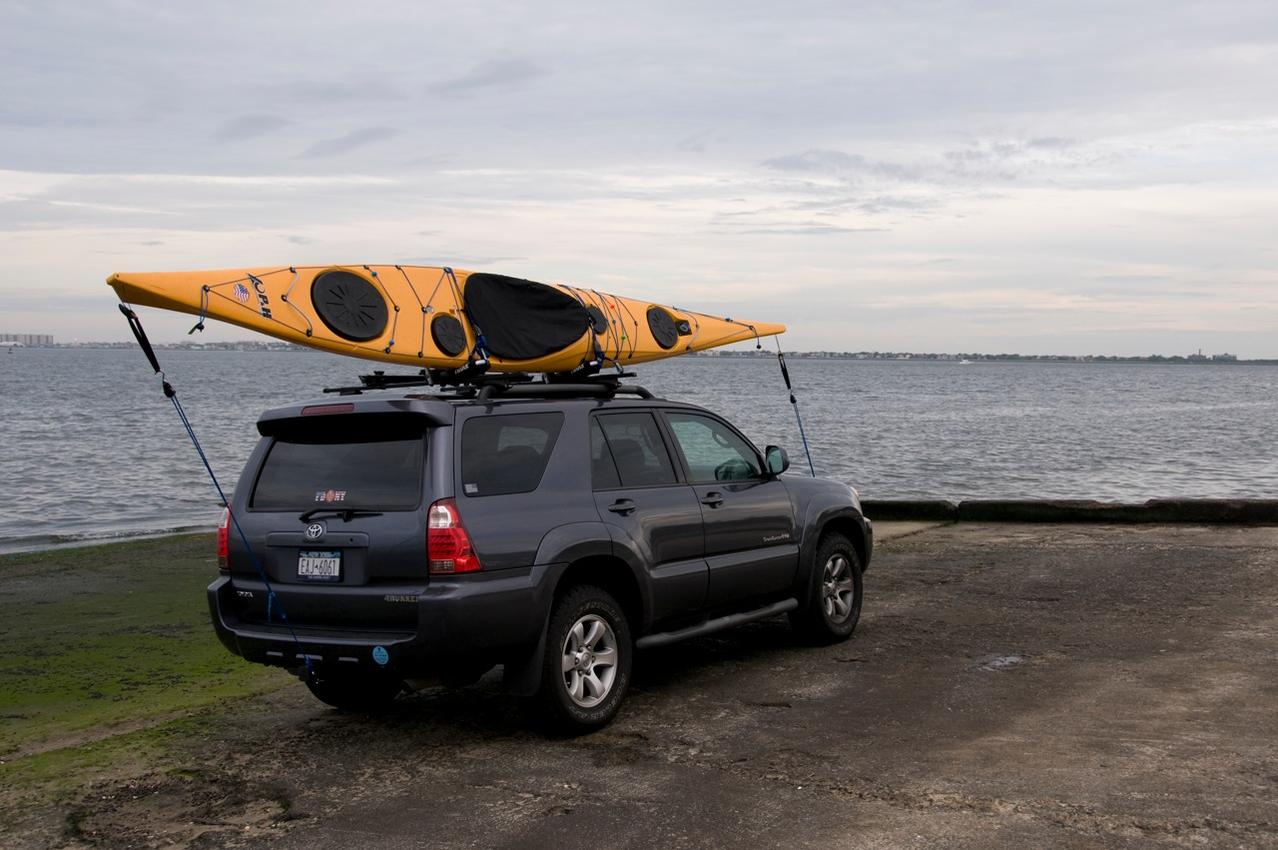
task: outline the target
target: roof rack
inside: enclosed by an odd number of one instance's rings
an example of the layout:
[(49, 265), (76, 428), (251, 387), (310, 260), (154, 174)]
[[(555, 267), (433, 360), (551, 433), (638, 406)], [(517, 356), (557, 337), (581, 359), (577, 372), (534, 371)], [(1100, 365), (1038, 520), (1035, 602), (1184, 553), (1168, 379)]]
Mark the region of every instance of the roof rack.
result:
[(653, 399), (652, 393), (642, 386), (621, 384), (621, 379), (635, 377), (633, 371), (603, 374), (545, 373), (539, 376), (528, 373), (492, 373), (480, 371), (424, 369), (412, 374), (389, 374), (377, 369), (372, 374), (359, 376), (360, 385), (324, 388), (323, 392), (344, 395), (360, 394), (366, 391), (427, 386), (454, 389), (445, 397), (468, 398), (485, 401), (501, 397), (595, 397), (608, 398), (619, 394), (634, 395), (644, 399)]

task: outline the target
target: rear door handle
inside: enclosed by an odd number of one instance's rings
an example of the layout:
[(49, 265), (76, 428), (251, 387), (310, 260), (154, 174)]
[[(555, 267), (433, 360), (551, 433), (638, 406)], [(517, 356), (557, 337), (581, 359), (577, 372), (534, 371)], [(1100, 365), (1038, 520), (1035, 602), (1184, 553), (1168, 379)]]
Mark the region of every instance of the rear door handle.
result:
[(610, 511), (622, 515), (628, 515), (636, 510), (636, 504), (631, 499), (619, 499), (607, 508)]
[(724, 500), (721, 493), (715, 491), (711, 491), (704, 494), (700, 501), (703, 504), (713, 508), (721, 506)]

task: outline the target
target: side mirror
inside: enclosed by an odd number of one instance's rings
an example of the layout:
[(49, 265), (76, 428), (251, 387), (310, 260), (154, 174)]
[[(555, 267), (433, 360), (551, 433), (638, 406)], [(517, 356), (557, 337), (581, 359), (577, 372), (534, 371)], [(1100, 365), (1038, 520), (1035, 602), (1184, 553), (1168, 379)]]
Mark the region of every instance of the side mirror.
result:
[(774, 475), (778, 475), (786, 471), (790, 467), (790, 462), (787, 454), (784, 448), (773, 445), (768, 445), (765, 451), (765, 462), (768, 473)]

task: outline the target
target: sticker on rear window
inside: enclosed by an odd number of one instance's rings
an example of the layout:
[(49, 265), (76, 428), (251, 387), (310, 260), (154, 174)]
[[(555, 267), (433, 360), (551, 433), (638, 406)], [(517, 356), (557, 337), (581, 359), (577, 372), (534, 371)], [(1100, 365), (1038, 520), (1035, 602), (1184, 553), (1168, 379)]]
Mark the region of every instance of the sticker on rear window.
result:
[(315, 501), (325, 503), (341, 502), (346, 500), (347, 491), (330, 489), (326, 490), (317, 491), (315, 495)]
[(468, 495), (473, 495), (477, 493), (479, 489), (477, 484), (472, 483), (468, 483), (464, 485), (464, 492)]

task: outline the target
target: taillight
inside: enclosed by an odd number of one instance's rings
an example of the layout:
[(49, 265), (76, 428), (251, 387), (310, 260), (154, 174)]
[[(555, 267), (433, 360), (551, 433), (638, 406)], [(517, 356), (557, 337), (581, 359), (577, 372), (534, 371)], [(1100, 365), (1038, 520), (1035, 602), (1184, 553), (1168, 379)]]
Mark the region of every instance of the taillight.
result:
[(431, 574), (452, 574), (479, 571), (483, 567), (474, 551), (453, 499), (443, 499), (431, 504), (428, 514), (428, 569)]
[(219, 570), (225, 572), (229, 572), (229, 539), (230, 513), (229, 508), (224, 510), (222, 517), (217, 530), (217, 558)]

